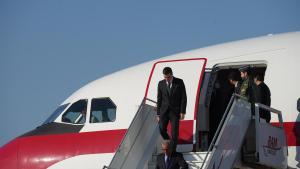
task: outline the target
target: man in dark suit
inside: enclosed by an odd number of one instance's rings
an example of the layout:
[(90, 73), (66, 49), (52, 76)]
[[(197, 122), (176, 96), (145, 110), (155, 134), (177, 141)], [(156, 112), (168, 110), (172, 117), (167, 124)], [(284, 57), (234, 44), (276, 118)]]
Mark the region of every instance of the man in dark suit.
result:
[(181, 166), (181, 169), (188, 169), (188, 165), (183, 157), (184, 156), (180, 153), (174, 152), (172, 153), (169, 148), (169, 142), (164, 142), (162, 145), (162, 147), (163, 153), (159, 154), (157, 157), (156, 169), (179, 169)]
[(169, 67), (164, 67), (163, 72), (164, 80), (162, 80), (158, 83), (157, 106), (157, 113), (159, 124), (160, 132), (162, 136), (165, 140), (170, 140), (170, 138), (167, 132), (167, 127), (170, 120), (171, 125), (171, 150), (176, 152), (177, 140), (178, 142), (179, 126), (179, 120), (185, 119), (184, 118), (186, 111), (187, 100), (185, 86), (183, 80), (175, 77), (173, 75), (172, 69)]
[[(254, 77), (254, 82), (257, 86), (256, 97), (256, 102), (269, 106), (271, 105), (271, 94), (269, 88), (264, 82), (264, 75), (261, 73), (257, 73)], [(260, 118), (261, 118), (265, 119), (269, 124), (271, 117), (271, 115), (269, 111), (262, 109), (260, 109), (259, 112)]]

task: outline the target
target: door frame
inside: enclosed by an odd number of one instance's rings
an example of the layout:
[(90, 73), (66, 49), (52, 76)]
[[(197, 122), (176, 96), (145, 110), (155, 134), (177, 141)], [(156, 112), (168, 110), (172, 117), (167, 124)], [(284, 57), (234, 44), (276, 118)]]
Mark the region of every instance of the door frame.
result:
[(191, 145), (192, 143), (193, 145), (193, 149), (194, 149), (196, 142), (196, 124), (197, 114), (199, 106), (198, 105), (200, 97), (201, 87), (204, 75), (207, 62), (207, 58), (188, 58), (186, 59), (182, 59), (164, 60), (158, 61), (153, 64), (148, 80), (146, 89), (144, 97), (147, 98), (150, 84), (154, 71), (157, 65), (161, 63), (176, 62), (193, 61), (198, 60), (203, 60), (204, 63), (203, 64), (201, 72), (199, 75), (199, 80), (197, 84), (196, 96), (196, 100), (195, 101), (194, 106), (193, 123), (192, 131), (193, 137)]

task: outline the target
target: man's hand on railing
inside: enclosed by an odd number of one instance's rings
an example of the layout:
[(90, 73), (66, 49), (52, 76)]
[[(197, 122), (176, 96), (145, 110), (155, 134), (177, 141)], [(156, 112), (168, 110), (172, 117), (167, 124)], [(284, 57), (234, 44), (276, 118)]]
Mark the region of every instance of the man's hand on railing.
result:
[(160, 116), (158, 115), (156, 117), (158, 123), (160, 120)]

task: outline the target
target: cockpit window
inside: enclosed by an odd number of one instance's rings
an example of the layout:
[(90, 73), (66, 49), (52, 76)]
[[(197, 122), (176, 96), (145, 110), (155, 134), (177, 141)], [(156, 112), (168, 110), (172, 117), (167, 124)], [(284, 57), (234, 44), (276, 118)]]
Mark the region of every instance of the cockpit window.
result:
[(50, 123), (55, 121), (58, 116), (62, 113), (69, 104), (69, 103), (62, 105), (57, 108), (50, 116), (43, 124), (45, 124)]
[(77, 124), (84, 124), (86, 120), (87, 104), (87, 100), (79, 100), (70, 106), (68, 110), (62, 115), (62, 122)]
[(91, 108), (90, 124), (91, 123), (96, 123), (111, 122), (115, 121), (116, 117), (116, 105), (108, 98), (100, 98), (98, 99), (92, 99)]

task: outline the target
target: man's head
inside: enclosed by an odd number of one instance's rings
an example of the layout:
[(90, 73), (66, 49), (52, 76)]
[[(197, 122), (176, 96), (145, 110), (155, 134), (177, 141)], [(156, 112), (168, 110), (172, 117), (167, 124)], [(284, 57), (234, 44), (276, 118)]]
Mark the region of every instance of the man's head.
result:
[(230, 83), (230, 84), (235, 85), (236, 85), (237, 82), (240, 81), (240, 77), (238, 73), (236, 72), (232, 72), (228, 75), (228, 79)]
[(258, 85), (262, 82), (264, 81), (264, 77), (263, 73), (256, 73), (254, 77), (254, 82)]
[(240, 68), (239, 69), (241, 76), (241, 78), (244, 79), (248, 78), (249, 71), (250, 67), (248, 66), (244, 66)]
[(162, 151), (169, 156), (170, 154), (171, 156), (170, 143), (169, 141), (168, 141), (164, 141), (162, 144)]
[(169, 83), (172, 79), (173, 75), (172, 69), (170, 67), (166, 67), (163, 69), (163, 73), (164, 79), (168, 81)]

